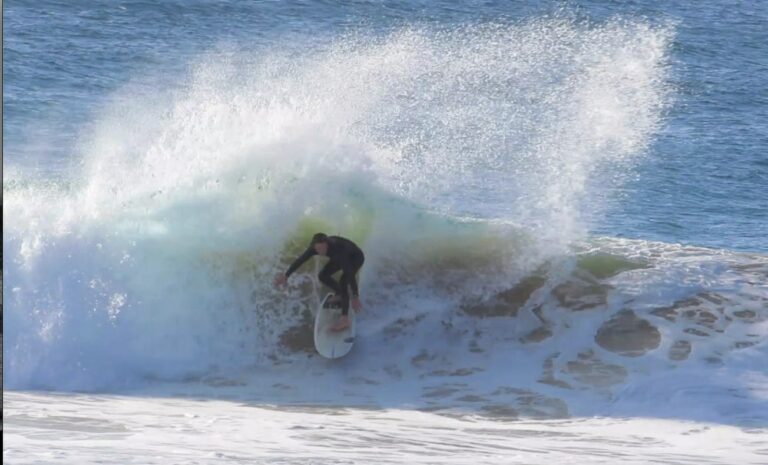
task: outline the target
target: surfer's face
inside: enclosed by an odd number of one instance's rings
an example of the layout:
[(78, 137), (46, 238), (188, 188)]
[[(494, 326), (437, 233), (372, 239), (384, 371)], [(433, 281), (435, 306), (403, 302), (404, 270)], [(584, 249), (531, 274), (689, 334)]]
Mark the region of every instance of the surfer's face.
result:
[(323, 255), (323, 256), (327, 254), (328, 248), (328, 243), (324, 242), (321, 242), (314, 244), (314, 248), (318, 255)]

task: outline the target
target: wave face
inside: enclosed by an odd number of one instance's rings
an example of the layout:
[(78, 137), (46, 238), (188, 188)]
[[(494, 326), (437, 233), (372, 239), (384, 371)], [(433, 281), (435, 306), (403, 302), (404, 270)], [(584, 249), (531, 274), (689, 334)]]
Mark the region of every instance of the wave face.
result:
[[(590, 219), (600, 214), (610, 194), (652, 140), (669, 99), (666, 72), (671, 30), (630, 21), (589, 24), (545, 17), (525, 23), (435, 29), (405, 28), (386, 36), (348, 35), (297, 52), (293, 46), (248, 52), (231, 48), (202, 56), (169, 87), (153, 88), (153, 76), (140, 78), (115, 95), (82, 134), (77, 166), (65, 180), (42, 179), (10, 168), (4, 178), (5, 382), (11, 389), (118, 390), (157, 380), (189, 380), (221, 373), (231, 375), (306, 360), (301, 329), (320, 292), (310, 272), (296, 276), (288, 293), (275, 292), (270, 283), (318, 230), (349, 237), (361, 243), (368, 256), (362, 278), (366, 308), (358, 357), (376, 350), (394, 370), (419, 368), (426, 376), (454, 358), (477, 357), (482, 372), (504, 374), (508, 349), (531, 361), (515, 369), (534, 386), (545, 361), (556, 371), (589, 362), (607, 349), (588, 334), (614, 319), (653, 334), (641, 321), (650, 306), (676, 305), (672, 290), (630, 315), (597, 290), (595, 310), (571, 311), (567, 278), (584, 251), (573, 250), (584, 238)], [(645, 285), (643, 269), (625, 272), (627, 290)], [(535, 348), (519, 340), (543, 324)], [(736, 291), (730, 277), (714, 274), (712, 280)], [(684, 276), (670, 286), (689, 292)], [(757, 322), (765, 309), (748, 307)], [(646, 250), (650, 256), (670, 246), (657, 245)], [(686, 252), (668, 262), (682, 267)], [(477, 326), (477, 338), (461, 332)], [(723, 318), (738, 310), (726, 304)], [(501, 305), (511, 298), (516, 311)], [(740, 334), (733, 343), (751, 341)], [(661, 341), (654, 351), (668, 350)]]

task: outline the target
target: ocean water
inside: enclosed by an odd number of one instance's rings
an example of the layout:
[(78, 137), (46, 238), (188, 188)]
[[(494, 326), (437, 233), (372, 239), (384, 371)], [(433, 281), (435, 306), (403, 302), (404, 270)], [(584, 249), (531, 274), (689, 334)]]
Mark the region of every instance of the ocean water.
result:
[[(458, 463), (504, 458), (513, 463), (541, 463), (552, 453), (593, 464), (630, 456), (638, 463), (765, 462), (768, 417), (768, 6), (761, 2), (701, 2), (685, 5), (645, 2), (234, 2), (193, 0), (182, 2), (4, 2), (3, 189), (3, 359), (5, 431), (13, 440), (3, 457), (16, 463), (95, 462), (118, 450), (144, 464), (188, 447), (199, 433), (219, 437), (198, 459), (203, 463), (243, 460), (293, 463), (376, 460), (363, 448), (382, 447), (381, 462)], [(356, 348), (345, 358), (329, 362), (313, 353), (312, 317), (322, 291), (315, 277), (322, 260), (308, 263), (283, 292), (270, 284), (318, 231), (350, 237), (366, 251)], [(352, 432), (357, 449), (316, 448), (313, 440)], [(160, 429), (158, 442), (139, 446), (151, 425)], [(86, 446), (104, 432), (112, 442), (103, 449)], [(708, 437), (712, 447), (698, 450), (687, 437)], [(156, 411), (158, 418), (130, 418), (130, 411)], [(254, 454), (245, 444), (269, 436)], [(215, 399), (222, 414), (211, 414), (208, 402)]]

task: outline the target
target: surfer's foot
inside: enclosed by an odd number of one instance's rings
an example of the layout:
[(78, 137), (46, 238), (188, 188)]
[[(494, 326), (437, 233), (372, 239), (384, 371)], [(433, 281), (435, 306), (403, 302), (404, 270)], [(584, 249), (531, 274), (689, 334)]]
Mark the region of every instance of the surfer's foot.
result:
[(348, 316), (344, 315), (342, 315), (339, 319), (330, 329), (332, 331), (337, 332), (345, 330), (350, 327), (350, 321)]

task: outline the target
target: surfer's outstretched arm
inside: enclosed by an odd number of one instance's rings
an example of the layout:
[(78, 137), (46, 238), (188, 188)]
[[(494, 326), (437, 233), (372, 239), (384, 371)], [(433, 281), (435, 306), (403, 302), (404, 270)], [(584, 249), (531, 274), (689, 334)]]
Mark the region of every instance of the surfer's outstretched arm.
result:
[(287, 281), (288, 276), (289, 276), (307, 261), (308, 259), (317, 254), (317, 253), (312, 246), (311, 246), (291, 264), (286, 272), (282, 274), (278, 274), (275, 278), (274, 282), (275, 286), (283, 286)]
[(313, 246), (308, 247), (303, 254), (300, 256), (293, 262), (285, 273), (285, 276), (288, 277), (307, 261), (308, 259), (317, 254)]

